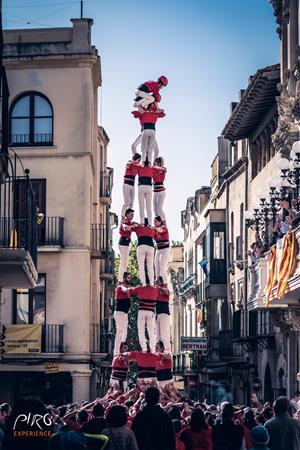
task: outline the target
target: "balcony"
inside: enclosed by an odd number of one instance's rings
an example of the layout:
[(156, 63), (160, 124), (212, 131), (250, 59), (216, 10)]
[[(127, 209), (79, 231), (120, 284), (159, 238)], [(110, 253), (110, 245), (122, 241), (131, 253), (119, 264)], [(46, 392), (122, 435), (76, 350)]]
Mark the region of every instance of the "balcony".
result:
[[(29, 177), (28, 175), (29, 171), (25, 170), (24, 176), (7, 176), (0, 185), (0, 286), (3, 288), (35, 288), (38, 276), (36, 268), (37, 262), (37, 222), (35, 201)], [(7, 165), (8, 158), (2, 162)]]
[(174, 373), (191, 375), (197, 373), (198, 369), (197, 360), (198, 356), (195, 352), (187, 353), (183, 353), (183, 352), (176, 355), (173, 355), (173, 367)]
[(38, 229), (38, 235), (37, 233), (38, 241), (38, 246), (57, 246), (64, 247), (64, 218), (60, 217), (45, 217), (42, 222)]
[(4, 353), (4, 357), (6, 360), (15, 359), (34, 359), (48, 356), (42, 354), (53, 354), (64, 353), (64, 324), (46, 324), (41, 326), (41, 352), (21, 353)]
[(114, 252), (113, 250), (109, 250), (104, 260), (101, 261), (100, 270), (100, 278), (101, 280), (105, 280), (112, 281), (114, 278), (114, 264), (115, 260), (114, 255), (115, 257)]
[[(296, 244), (296, 266), (293, 275), (289, 278), (286, 289), (285, 294), (280, 301), (277, 297), (277, 285), (273, 288), (268, 305), (266, 305), (266, 296), (265, 291), (268, 281), (269, 261), (268, 263), (269, 253), (266, 253), (264, 257), (260, 258), (249, 268), (251, 276), (251, 290), (250, 297), (248, 301), (248, 306), (249, 310), (256, 310), (269, 308), (272, 309), (295, 307), (296, 308), (300, 306), (300, 255), (299, 251), (300, 237), (300, 226), (295, 230)], [(277, 261), (277, 272), (278, 274), (281, 257), (281, 255)], [(280, 255), (282, 254), (281, 249), (277, 252)], [(281, 247), (284, 242), (282, 238), (281, 243)]]
[(186, 279), (180, 284), (179, 292), (182, 297), (190, 298), (196, 295), (196, 282), (195, 278), (196, 276), (197, 275), (193, 274)]
[(64, 325), (60, 324), (47, 324), (42, 326), (42, 353), (64, 353)]
[(233, 331), (231, 330), (227, 330), (223, 331), (219, 331), (219, 347), (220, 359), (223, 361), (239, 361), (243, 359), (243, 353), (242, 348), (240, 345), (233, 341)]
[(53, 144), (53, 134), (51, 133), (37, 133), (35, 134), (14, 134), (10, 136), (10, 141), (12, 146), (16, 147), (41, 146), (52, 146)]
[(109, 205), (111, 204), (111, 199), (113, 183), (113, 170), (112, 168), (108, 168), (106, 172), (102, 171), (100, 174), (100, 201), (102, 204)]
[(114, 340), (114, 334), (109, 328), (107, 319), (105, 319), (102, 325), (98, 323), (92, 323), (90, 329), (90, 353), (99, 353), (112, 354), (113, 350)]
[(102, 224), (92, 224), (91, 233), (91, 255), (92, 259), (104, 259), (107, 257), (109, 248), (108, 241), (109, 231), (109, 226)]
[(272, 316), (274, 311), (266, 310), (253, 310), (249, 312), (248, 321), (248, 334), (241, 333), (241, 318), (240, 311), (234, 312), (234, 335), (233, 333), (234, 342), (240, 344), (245, 351), (249, 352), (267, 349), (275, 349), (275, 331)]

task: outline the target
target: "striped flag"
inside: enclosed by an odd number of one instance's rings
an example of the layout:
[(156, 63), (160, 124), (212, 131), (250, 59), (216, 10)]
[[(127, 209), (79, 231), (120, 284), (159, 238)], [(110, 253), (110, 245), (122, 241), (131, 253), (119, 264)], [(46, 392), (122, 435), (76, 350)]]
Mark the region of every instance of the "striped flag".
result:
[(276, 284), (277, 280), (277, 249), (276, 245), (273, 245), (270, 250), (269, 259), (269, 268), (268, 279), (266, 289), (266, 295), (265, 302), (266, 306), (268, 306), (272, 292), (272, 291)]
[(293, 275), (296, 267), (296, 239), (294, 231), (290, 231), (285, 235), (284, 239), (281, 258), (279, 269), (278, 283), (277, 292), (277, 298), (282, 299), (285, 295), (288, 282), (289, 278)]

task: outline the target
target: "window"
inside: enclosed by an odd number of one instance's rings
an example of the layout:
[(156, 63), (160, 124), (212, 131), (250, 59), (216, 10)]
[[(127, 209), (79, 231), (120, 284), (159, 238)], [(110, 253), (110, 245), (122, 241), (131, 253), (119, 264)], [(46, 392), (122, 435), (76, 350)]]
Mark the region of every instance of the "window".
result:
[(225, 239), (225, 235), (223, 231), (214, 231), (213, 238), (213, 259), (223, 259), (225, 258), (224, 251)]
[(44, 274), (40, 274), (37, 282), (37, 286), (33, 289), (18, 289), (13, 291), (13, 324), (38, 324), (43, 325), (45, 324), (46, 310), (46, 277)]
[(32, 146), (53, 145), (53, 109), (48, 99), (41, 94), (31, 92), (19, 96), (12, 104), (10, 112), (10, 144), (16, 146)]

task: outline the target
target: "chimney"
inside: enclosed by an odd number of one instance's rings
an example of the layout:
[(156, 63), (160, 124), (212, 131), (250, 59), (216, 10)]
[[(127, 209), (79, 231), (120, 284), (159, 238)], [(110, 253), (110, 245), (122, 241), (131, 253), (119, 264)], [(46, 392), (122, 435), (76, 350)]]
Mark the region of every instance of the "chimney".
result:
[(71, 47), (74, 53), (91, 53), (91, 27), (93, 24), (93, 19), (70, 19), (73, 24), (73, 35)]

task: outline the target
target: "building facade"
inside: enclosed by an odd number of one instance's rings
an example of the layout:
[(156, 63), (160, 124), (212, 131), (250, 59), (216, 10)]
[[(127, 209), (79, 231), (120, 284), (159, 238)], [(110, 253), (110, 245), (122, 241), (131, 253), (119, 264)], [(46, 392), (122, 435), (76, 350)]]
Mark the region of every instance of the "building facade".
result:
[[(101, 341), (105, 334), (104, 320), (107, 305), (110, 301), (113, 266), (113, 254), (111, 244), (111, 229), (115, 220), (110, 210), (113, 171), (107, 165), (107, 148), (109, 140), (103, 128), (98, 126), (98, 90), (101, 85), (101, 70), (100, 57), (91, 42), (92, 19), (72, 19), (72, 27), (66, 28), (23, 30), (9, 30), (4, 33), (4, 60), (10, 94), (9, 111), (9, 144), (29, 170), (37, 208), (44, 216), (42, 223), (38, 226), (38, 280), (35, 289), (3, 290), (4, 303), (1, 312), (2, 324), (41, 324), (41, 352), (34, 354), (4, 354), (1, 363), (1, 397), (9, 402), (26, 393), (35, 394), (53, 403), (87, 400), (95, 396), (101, 385), (101, 362), (105, 356), (105, 347)], [(56, 373), (46, 374), (51, 362), (55, 368)]]
[[(194, 219), (190, 219), (189, 198), (186, 210), (183, 214), (188, 220), (184, 226), (185, 238), (184, 245), (191, 247), (189, 254), (195, 254), (199, 236), (204, 236), (204, 251), (207, 261), (204, 296), (199, 303), (203, 302), (205, 333), (208, 339), (208, 353), (202, 367), (198, 367), (199, 387), (199, 397), (219, 401), (224, 393), (220, 386), (232, 394), (236, 402), (243, 403), (250, 402), (250, 393), (255, 392), (260, 399), (271, 401), (283, 394), (292, 397), (299, 388), (300, 335), (299, 284), (299, 251), (295, 246), (296, 259), (295, 266), (288, 277), (286, 291), (280, 298), (276, 286), (270, 291), (271, 301), (266, 300), (266, 289), (271, 280), (273, 252), (277, 249), (279, 263), (287, 237), (293, 236), (299, 241), (298, 221), (289, 215), (289, 221), (285, 223), (282, 199), (294, 198), (292, 214), (297, 215), (299, 210), (298, 154), (291, 150), (294, 143), (299, 141), (299, 43), (299, 1), (293, 0), (288, 2), (271, 0), (278, 26), (281, 48), (280, 64), (260, 69), (250, 77), (248, 85), (240, 92), (238, 101), (231, 104), (231, 113), (219, 139), (218, 154), (212, 165), (211, 194), (203, 213), (207, 220), (190, 242), (188, 228), (194, 228)], [(185, 253), (185, 275), (189, 276), (189, 259)], [(274, 269), (280, 276), (280, 265)], [(294, 180), (294, 184), (287, 181), (288, 177)]]

